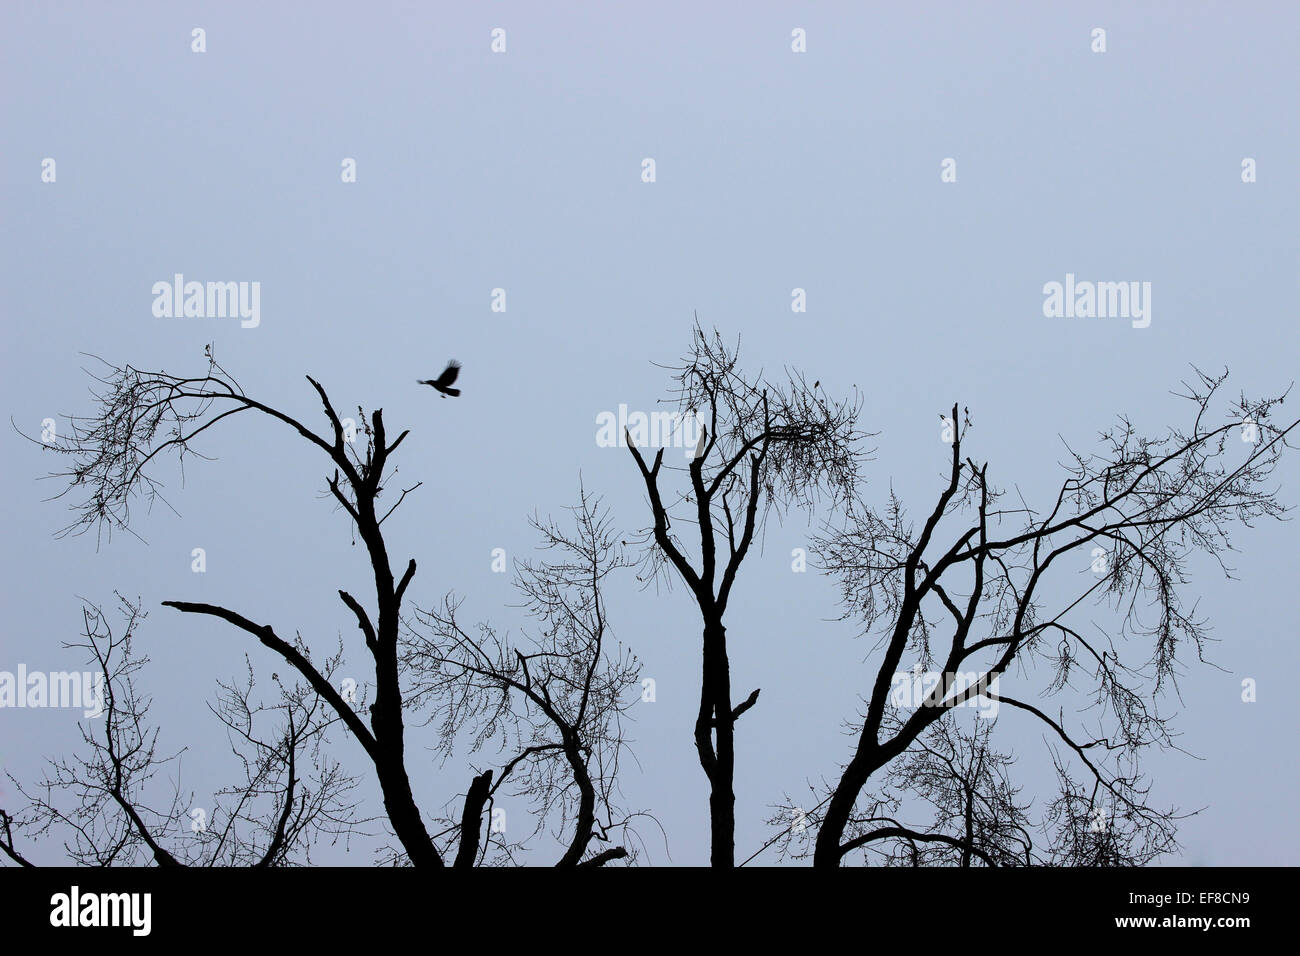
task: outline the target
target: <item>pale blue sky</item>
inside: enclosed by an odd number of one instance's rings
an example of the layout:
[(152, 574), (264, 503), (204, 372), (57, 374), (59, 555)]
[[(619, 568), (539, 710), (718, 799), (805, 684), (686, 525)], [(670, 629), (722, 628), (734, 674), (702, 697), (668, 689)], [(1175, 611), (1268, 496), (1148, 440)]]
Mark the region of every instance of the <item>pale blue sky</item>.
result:
[[(918, 510), (933, 501), (943, 460), (936, 415), (957, 400), (972, 409), (972, 455), (990, 461), (989, 477), (1043, 500), (1057, 479), (1062, 436), (1083, 447), (1120, 412), (1155, 430), (1181, 413), (1171, 394), (1192, 364), (1233, 370), (1233, 391), (1279, 392), (1295, 377), (1299, 142), (1294, 54), (1300, 10), (1286, 3), (500, 4), (6, 4), (0, 12), (0, 202), (5, 340), (0, 404), (21, 428), (89, 407), (80, 351), (175, 372), (200, 368), (206, 341), (252, 394), (313, 420), (318, 410), (304, 373), (323, 381), (338, 407), (383, 407), (390, 430), (412, 428), (398, 458), (401, 478), (425, 481), (389, 534), (396, 561), (420, 561), (412, 595), (425, 604), (456, 588), (470, 616), (510, 621), (508, 580), (489, 571), (491, 549), (531, 548), (525, 515), (570, 504), (581, 475), (629, 530), (646, 522), (638, 476), (625, 451), (595, 446), (600, 411), (651, 407), (668, 383), (651, 362), (671, 362), (687, 347), (692, 312), (742, 343), (751, 367), (800, 366), (832, 392), (860, 388), (879, 452), (867, 472), (874, 497), (893, 486)], [(361, 663), (358, 633), (334, 591), (364, 587), (362, 556), (325, 500), (321, 460), (269, 424), (241, 420), (213, 437), (171, 498), (183, 515), (139, 513), (137, 540), (52, 539), (68, 516), (36, 479), (49, 463), (11, 432), (6, 445), (1, 668), (66, 669), (80, 663), (58, 648), (79, 627), (78, 594), (110, 605), (115, 588), (154, 608), (139, 637), (166, 749), (191, 744), (184, 781), (201, 795), (231, 778), (205, 699), (242, 665), (245, 635), (157, 607), (162, 599), (213, 600), (330, 648), (340, 631)], [(1187, 864), (1297, 864), (1295, 709), (1294, 526), (1269, 524), (1239, 535), (1233, 583), (1203, 564), (1190, 590), (1216, 628), (1218, 665), (1188, 668), (1177, 726), (1188, 751), (1150, 759), (1157, 801), (1208, 809), (1182, 828)], [(804, 521), (773, 525), (743, 574), (731, 615), (733, 687), (764, 692), (738, 729), (738, 856), (766, 838), (767, 805), (834, 771), (849, 751), (839, 729), (869, 685), (867, 649), (836, 616), (830, 582), (789, 572), (790, 549), (807, 543)], [(675, 863), (707, 861), (706, 789), (690, 742), (698, 679), (698, 626), (685, 594), (623, 591), (613, 605), (614, 627), (657, 681), (658, 702), (636, 708), (625, 800), (659, 816)], [(194, 279), (261, 281), (262, 324), (153, 318), (151, 285), (178, 272)], [(1066, 276), (1153, 283), (1153, 323), (1043, 318), (1041, 287)], [(25, 780), (77, 740), (73, 712), (0, 711), (0, 763)], [(408, 752), (421, 799), (437, 807), (468, 784), (468, 765), (424, 760), (414, 736)], [(464, 362), (462, 399), (445, 402), (418, 385), (452, 356)], [(1036, 754), (1041, 732), (1006, 724), (1007, 740)], [(1279, 472), (1288, 503), (1300, 485), (1294, 463)], [(1258, 703), (1240, 702), (1241, 678), (1259, 679)], [(191, 548), (207, 549), (208, 573), (190, 573)], [(791, 288), (807, 289), (808, 313), (790, 312)], [(1258, 160), (1258, 183), (1241, 183), (1242, 157)], [(489, 32), (506, 28), (508, 53), (491, 54)], [(340, 183), (342, 158), (357, 159), (358, 183)], [(958, 161), (958, 183), (939, 183), (943, 158)], [(807, 29), (808, 53), (790, 52), (792, 28)], [(508, 312), (489, 311), (492, 288), (507, 289)], [(639, 181), (643, 156), (657, 160), (657, 183)], [(194, 26), (207, 29), (207, 53), (189, 51)], [(1090, 52), (1092, 28), (1107, 29), (1107, 53)], [(40, 182), (42, 158), (57, 160), (57, 183)], [(662, 840), (650, 829), (651, 860), (665, 861)], [(278, 663), (250, 649), (265, 674)], [(338, 748), (360, 768), (359, 747)]]

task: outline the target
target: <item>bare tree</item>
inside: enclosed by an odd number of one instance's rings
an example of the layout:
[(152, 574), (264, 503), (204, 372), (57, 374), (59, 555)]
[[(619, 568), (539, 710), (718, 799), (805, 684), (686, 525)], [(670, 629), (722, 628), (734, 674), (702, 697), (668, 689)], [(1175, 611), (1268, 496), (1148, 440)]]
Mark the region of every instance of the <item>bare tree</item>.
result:
[[(734, 727), (760, 693), (733, 702), (725, 616), (742, 565), (770, 515), (831, 503), (836, 508), (814, 543), (821, 565), (838, 579), (845, 616), (879, 639), (880, 657), (848, 760), (806, 813), (790, 802), (799, 824), (775, 835), (781, 853), (833, 867), (852, 854), (891, 865), (1142, 865), (1174, 849), (1179, 809), (1153, 806), (1141, 759), (1149, 748), (1174, 746), (1164, 698), (1177, 693), (1176, 664), (1189, 648), (1202, 660), (1209, 633), (1184, 596), (1194, 560), (1208, 558), (1227, 574), (1232, 529), (1286, 513), (1270, 480), (1297, 424), (1271, 422), (1284, 397), (1231, 402), (1223, 419), (1211, 421), (1226, 376), (1197, 375), (1181, 394), (1193, 411), (1191, 425), (1148, 438), (1126, 419), (1102, 434), (1096, 453), (1068, 452), (1064, 478), (1047, 508), (1010, 501), (966, 450), (969, 424), (953, 406), (950, 462), (938, 499), (915, 528), (898, 496), (875, 509), (860, 494), (859, 401), (835, 401), (788, 370), (778, 382), (739, 371), (736, 350), (697, 328), (667, 400), (705, 425), (685, 468), (666, 466), (662, 447), (650, 462), (627, 434), (652, 513), (642, 541), (646, 581), (684, 581), (702, 619), (702, 677), (694, 733), (697, 756), (710, 784), (711, 861), (734, 866)], [(173, 839), (188, 807), (177, 779), (168, 790), (150, 781), (167, 765), (134, 680), (144, 662), (130, 650), (140, 604), (124, 602), (125, 634), (116, 638), (98, 608), (85, 610), (85, 643), (110, 689), (103, 735), (83, 732), (90, 752), (77, 762), (59, 761), (17, 814), (0, 807), (0, 851), (19, 865), (31, 862), (17, 837), (65, 831), (69, 855), (80, 863), (281, 865), (308, 859), (315, 841), (358, 833), (355, 780), (323, 757), (328, 732), (341, 724), (366, 750), (382, 793), (395, 864), (509, 865), (543, 831), (558, 844), (558, 866), (595, 866), (632, 857), (633, 814), (622, 807), (617, 774), (627, 746), (624, 721), (639, 662), (612, 637), (605, 595), (607, 581), (631, 562), (601, 502), (581, 491), (571, 525), (532, 517), (548, 558), (517, 563), (516, 583), (529, 624), (513, 635), (490, 624), (464, 625), (454, 593), (429, 610), (403, 605), (416, 562), (395, 576), (382, 527), (419, 483), (380, 506), (393, 454), (408, 433), (388, 442), (381, 410), (364, 416), (356, 445), (319, 384), (309, 378), (329, 426), (323, 434), (247, 395), (208, 352), (208, 373), (191, 379), (111, 365), (100, 381), (99, 408), (51, 449), (71, 461), (64, 478), (78, 516), (66, 532), (128, 530), (132, 503), (161, 499), (152, 467), (167, 452), (184, 462), (203, 431), (242, 411), (279, 421), (329, 460), (327, 489), (366, 548), (375, 582), (371, 608), (340, 589), (375, 666), (368, 724), (333, 684), (343, 651), (316, 664), (306, 643), (219, 605), (164, 601), (182, 612), (217, 617), (251, 635), (293, 669), (271, 705), (257, 699), (251, 662), (245, 680), (224, 682), (215, 708), (245, 775), (220, 795), (212, 827), (183, 845)], [(1057, 789), (1035, 818), (1012, 777), (1017, 757), (992, 746), (999, 718), (964, 727), (954, 707), (978, 699), (1046, 729)], [(446, 762), (459, 752), (476, 760), (466, 790), (424, 817), (413, 796), (404, 753), (411, 720), (436, 727), (434, 749)], [(1090, 704), (1090, 724), (1001, 689), (1000, 677), (1045, 672), (1039, 696)], [(533, 833), (509, 839), (491, 823), (506, 793), (532, 803)], [(910, 669), (938, 677), (910, 710), (894, 699), (895, 680)], [(1087, 634), (1077, 618), (1088, 603), (1109, 610), (1113, 626)], [(1081, 594), (1066, 575), (1090, 570), (1096, 578)]]
[[(49, 774), (33, 789), (10, 777), (29, 805), (15, 818), (3, 811), (0, 850), (20, 864), (31, 865), (15, 844), (14, 827), (33, 836), (59, 833), (71, 861), (82, 865), (237, 866), (268, 867), (291, 861), (307, 863), (316, 839), (350, 834), (358, 823), (352, 794), (357, 782), (324, 756), (322, 746), (331, 725), (337, 723), (305, 685), (280, 686), (280, 702), (270, 706), (254, 701), (251, 664), (246, 682), (225, 684), (215, 713), (228, 729), (232, 752), (243, 767), (244, 780), (216, 795), (213, 805), (193, 811), (193, 794), (182, 793), (179, 752), (164, 756), (158, 750), (158, 730), (149, 721), (150, 702), (137, 687), (137, 676), (149, 661), (133, 650), (134, 633), (147, 615), (137, 603), (118, 596), (125, 627), (115, 633), (102, 609), (91, 605), (83, 607), (83, 641), (64, 645), (89, 651), (89, 660), (103, 676), (102, 714), (80, 726), (87, 755), (52, 760)], [(153, 779), (167, 769), (176, 772), (168, 787), (158, 787)], [(269, 719), (276, 722), (269, 734), (262, 729)]]
[[(224, 605), (164, 600), (164, 606), (224, 620), (279, 656), (307, 684), (305, 689), (287, 691), (289, 725), (282, 740), (267, 751), (266, 742), (249, 739), (254, 748), (249, 779), (237, 792), (240, 808), (264, 789), (273, 764), (294, 761), (298, 747), (337, 719), (360, 744), (370, 760), (382, 792), (386, 818), (400, 846), (393, 861), (440, 868), (454, 848), (456, 864), (466, 865), (479, 859), (479, 816), (491, 795), (491, 772), (475, 775), (467, 790), (455, 831), (458, 843), (451, 848), (429, 831), (414, 798), (406, 764), (402, 667), (414, 661), (402, 653), (402, 603), (417, 568), (413, 558), (397, 578), (381, 527), (420, 483), (405, 488), (389, 508), (380, 505), (392, 456), (409, 434), (405, 430), (389, 441), (381, 409), (367, 417), (358, 409), (362, 429), (355, 439), (318, 381), (307, 377), (322, 406), (329, 430), (319, 434), (288, 413), (252, 398), (206, 349), (207, 373), (192, 378), (116, 365), (96, 376), (98, 410), (90, 417), (73, 417), (69, 433), (48, 449), (70, 460), (69, 467), (53, 476), (69, 485), (58, 496), (73, 494), (77, 518), (64, 532), (128, 530), (132, 502), (163, 500), (153, 469), (160, 457), (174, 452), (182, 466), (204, 431), (240, 413), (253, 413), (277, 421), (325, 456), (332, 470), (326, 487), (367, 549), (375, 583), (371, 609), (343, 589), (337, 594), (355, 620), (374, 665), (374, 697), (367, 724), (333, 683), (329, 667), (317, 668), (301, 639), (286, 640), (269, 624), (257, 623)], [(590, 666), (591, 697), (600, 699), (588, 711), (566, 716), (572, 737), (594, 745), (608, 729), (611, 711), (601, 695), (625, 673), (616, 665), (613, 678), (605, 674), (606, 654), (582, 657)], [(219, 714), (231, 730), (246, 734), (258, 706), (232, 684), (224, 688)], [(147, 778), (155, 764), (154, 750), (132, 741), (128, 761), (117, 774)], [(290, 812), (280, 826), (278, 844), (267, 848), (267, 863), (285, 860), (291, 838), (306, 832)], [(610, 788), (614, 766), (587, 772), (588, 750), (565, 751), (570, 769)], [(181, 862), (145, 838), (150, 828), (134, 820), (114, 826), (147, 845), (158, 863)], [(248, 862), (248, 848), (231, 837), (212, 849), (228, 862)], [(135, 811), (130, 792), (116, 785), (115, 802), (128, 819)], [(596, 824), (587, 822), (586, 836), (569, 847), (580, 857)], [(296, 768), (289, 767), (285, 806), (293, 797)], [(86, 858), (114, 850), (98, 843), (85, 850)], [(583, 821), (593, 812), (582, 796), (577, 813)], [(122, 717), (133, 727), (139, 716), (131, 704)], [(7, 814), (0, 822), (10, 844), (12, 816)], [(560, 787), (552, 795), (553, 800), (567, 800), (570, 788)], [(609, 851), (597, 863), (618, 857)], [(69, 787), (75, 776), (58, 778)]]
[[(1062, 790), (1049, 815), (1058, 828), (1046, 851), (1035, 857), (1013, 832), (1024, 823), (1012, 809), (1004, 787), (995, 818), (1015, 827), (963, 828), (961, 792), (937, 801), (952, 813), (941, 821), (942, 841), (955, 850), (994, 862), (1143, 863), (1172, 848), (1176, 811), (1151, 808), (1139, 758), (1147, 747), (1173, 745), (1167, 717), (1159, 709), (1162, 691), (1176, 688), (1175, 655), (1187, 645), (1202, 659), (1208, 632), (1182, 594), (1194, 555), (1208, 555), (1225, 572), (1232, 526), (1285, 515), (1269, 480), (1297, 422), (1275, 427), (1270, 418), (1286, 396), (1254, 402), (1242, 397), (1213, 425), (1211, 406), (1227, 377), (1200, 374), (1179, 394), (1193, 409), (1191, 426), (1144, 438), (1126, 418), (1102, 434), (1099, 453), (1069, 453), (1066, 476), (1048, 509), (1002, 506), (1003, 495), (987, 479), (989, 467), (963, 455), (968, 420), (961, 425), (954, 405), (950, 469), (943, 490), (918, 531), (894, 494), (880, 512), (859, 502), (815, 544), (823, 565), (839, 579), (846, 613), (859, 619), (866, 634), (881, 624), (883, 652), (850, 758), (818, 809), (814, 864), (833, 867), (852, 851), (872, 847), (879, 803), (865, 788), (878, 774), (897, 779), (896, 760), (930, 780), (935, 760), (954, 749), (924, 738), (957, 703), (982, 696), (1042, 724), (1061, 749), (1054, 757)], [(1084, 678), (1097, 725), (1090, 731), (997, 689), (997, 679), (1014, 666), (1032, 673), (1035, 664), (1047, 664), (1045, 695), (1058, 694)], [(933, 690), (906, 718), (891, 717), (891, 684), (912, 664), (939, 673)], [(1112, 608), (1117, 624), (1098, 636), (1084, 633), (1071, 614), (1088, 600)], [(949, 773), (978, 792), (996, 783), (995, 760), (978, 772), (966, 765)], [(1081, 594), (1068, 589), (1060, 573), (1093, 569), (1097, 580)], [(904, 841), (937, 838), (940, 831), (900, 828), (896, 835)], [(1239, 435), (1256, 439), (1234, 465)], [(1103, 820), (1107, 828), (1078, 833), (1079, 822)], [(971, 687), (957, 686), (961, 672), (982, 674)]]
[[(866, 861), (888, 866), (1142, 866), (1176, 849), (1176, 810), (1154, 812), (1142, 803), (1123, 804), (1092, 780), (1090, 790), (1073, 781), (1058, 751), (1051, 752), (1059, 790), (1036, 820), (1031, 813), (1033, 800), (1023, 798), (1011, 775), (1017, 763), (1015, 754), (995, 750), (991, 741), (998, 721), (975, 716), (966, 729), (957, 718), (957, 712), (950, 709), (929, 725), (900, 756), (882, 768), (860, 795), (844, 835), (845, 854), (860, 850)], [(810, 813), (789, 799), (768, 822), (782, 828), (768, 846), (776, 843), (782, 858), (807, 859), (813, 855), (815, 844), (803, 835), (823, 821), (825, 801)], [(898, 734), (907, 715), (890, 706), (885, 717), (883, 733)]]
[[(574, 512), (574, 529), (534, 516), (531, 523), (555, 558), (542, 562), (519, 562), (515, 584), (523, 599), (522, 608), (537, 624), (518, 641), (487, 623), (467, 630), (457, 617), (461, 602), (450, 594), (439, 608), (415, 611), (406, 636), (402, 662), (412, 687), (406, 698), (411, 709), (427, 707), (440, 726), (441, 749), (449, 756), (459, 735), (468, 732), (477, 750), (491, 740), (513, 753), (494, 780), (489, 769), (481, 794), (488, 803), (507, 784), (534, 803), (536, 830), (558, 816), (557, 833), (570, 829), (558, 866), (595, 865), (629, 855), (625, 846), (610, 846), (589, 855), (591, 844), (609, 844), (615, 834), (626, 831), (632, 815), (619, 809), (615, 783), (625, 740), (622, 722), (640, 669), (634, 654), (612, 642), (603, 592), (606, 577), (629, 565), (606, 510), (583, 490)], [(483, 853), (493, 837), (489, 830)]]
[[(696, 753), (710, 785), (711, 859), (713, 866), (734, 866), (734, 730), (736, 722), (759, 698), (758, 688), (738, 704), (733, 701), (724, 615), (741, 566), (770, 511), (812, 505), (824, 495), (836, 500), (850, 494), (857, 483), (863, 435), (857, 428), (860, 401), (831, 401), (816, 383), (811, 387), (795, 373), (774, 384), (760, 374), (748, 376), (738, 369), (737, 348), (729, 348), (716, 331), (707, 336), (696, 324), (691, 349), (680, 365), (669, 369), (674, 383), (669, 400), (683, 414), (704, 419), (698, 450), (686, 468), (665, 468), (663, 447), (649, 466), (629, 433), (626, 440), (645, 484), (653, 523), (645, 534), (649, 547), (645, 552), (650, 577), (677, 576), (685, 583), (701, 615), (703, 628), (700, 702), (694, 729)], [(663, 482), (667, 471), (685, 472), (685, 488), (673, 497)], [(690, 546), (673, 531), (674, 524), (694, 525)]]

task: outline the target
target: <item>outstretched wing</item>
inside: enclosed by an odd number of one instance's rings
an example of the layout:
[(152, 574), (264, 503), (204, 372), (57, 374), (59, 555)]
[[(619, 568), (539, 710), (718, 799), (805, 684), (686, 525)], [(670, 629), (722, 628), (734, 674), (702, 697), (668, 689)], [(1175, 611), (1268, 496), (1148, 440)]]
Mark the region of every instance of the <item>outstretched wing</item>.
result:
[(461, 366), (459, 362), (452, 360), (436, 381), (436, 386), (443, 387), (447, 387), (453, 384), (456, 380)]

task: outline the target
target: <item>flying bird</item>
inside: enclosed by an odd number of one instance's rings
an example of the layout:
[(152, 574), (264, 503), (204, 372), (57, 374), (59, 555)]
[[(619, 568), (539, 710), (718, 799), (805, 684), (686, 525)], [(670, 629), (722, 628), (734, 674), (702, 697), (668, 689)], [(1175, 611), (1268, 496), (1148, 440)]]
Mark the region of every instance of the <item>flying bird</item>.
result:
[(448, 363), (446, 368), (436, 380), (417, 380), (419, 384), (426, 384), (431, 386), (445, 397), (449, 395), (455, 397), (460, 396), (460, 389), (450, 387), (457, 379), (461, 365), (458, 361), (453, 360)]

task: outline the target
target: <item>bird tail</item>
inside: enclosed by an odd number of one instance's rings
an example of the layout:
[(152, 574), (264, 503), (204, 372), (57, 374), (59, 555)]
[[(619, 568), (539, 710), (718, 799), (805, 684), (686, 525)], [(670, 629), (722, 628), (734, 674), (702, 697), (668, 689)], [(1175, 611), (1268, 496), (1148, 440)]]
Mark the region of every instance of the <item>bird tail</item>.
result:
[(448, 387), (441, 389), (447, 394), (453, 397), (457, 397), (461, 394), (461, 390), (456, 388)]

